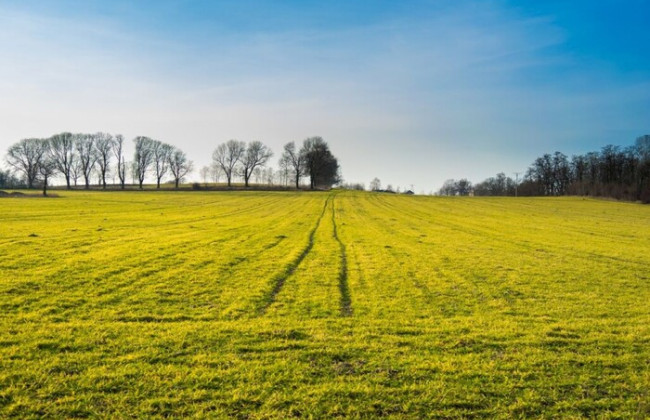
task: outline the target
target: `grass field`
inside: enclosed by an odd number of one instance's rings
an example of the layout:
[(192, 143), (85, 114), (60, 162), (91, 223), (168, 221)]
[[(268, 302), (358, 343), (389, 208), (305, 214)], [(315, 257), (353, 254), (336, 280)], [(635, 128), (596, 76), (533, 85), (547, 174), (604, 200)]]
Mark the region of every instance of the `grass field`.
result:
[(120, 417), (351, 418), (502, 418), (523, 417), (650, 418), (650, 206), (573, 198), (435, 198), (360, 193), (216, 192), (60, 192), (56, 199), (0, 198), (0, 417), (31, 418)]

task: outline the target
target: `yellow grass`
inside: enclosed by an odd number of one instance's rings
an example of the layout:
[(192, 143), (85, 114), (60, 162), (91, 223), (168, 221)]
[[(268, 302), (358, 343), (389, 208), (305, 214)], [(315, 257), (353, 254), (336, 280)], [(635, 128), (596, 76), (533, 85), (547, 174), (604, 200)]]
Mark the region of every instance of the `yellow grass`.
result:
[(444, 418), (579, 417), (646, 418), (650, 411), (650, 206), (572, 198), (437, 198), (349, 192), (315, 193), (263, 192), (74, 192), (47, 199), (0, 198), (0, 417), (238, 417), (245, 418), (332, 417)]

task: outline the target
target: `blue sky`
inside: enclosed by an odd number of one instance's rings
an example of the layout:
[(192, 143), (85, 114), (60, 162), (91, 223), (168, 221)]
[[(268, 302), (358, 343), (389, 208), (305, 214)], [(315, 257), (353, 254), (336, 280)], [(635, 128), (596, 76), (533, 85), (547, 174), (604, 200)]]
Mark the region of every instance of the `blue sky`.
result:
[(0, 2), (0, 150), (22, 138), (47, 136), (60, 131), (107, 131), (133, 137), (144, 134), (182, 147), (199, 167), (209, 163), (210, 154), (218, 144), (231, 138), (263, 141), (274, 149), (276, 162), (284, 142), (322, 135), (340, 160), (345, 180), (368, 183), (374, 177), (403, 188), (414, 184), (416, 192), (437, 190), (446, 178), (467, 177), (476, 182), (500, 172), (522, 171), (540, 154), (560, 150), (568, 154), (592, 151), (610, 143), (628, 145), (639, 135), (650, 133), (650, 1), (641, 1), (380, 1), (19, 1)]

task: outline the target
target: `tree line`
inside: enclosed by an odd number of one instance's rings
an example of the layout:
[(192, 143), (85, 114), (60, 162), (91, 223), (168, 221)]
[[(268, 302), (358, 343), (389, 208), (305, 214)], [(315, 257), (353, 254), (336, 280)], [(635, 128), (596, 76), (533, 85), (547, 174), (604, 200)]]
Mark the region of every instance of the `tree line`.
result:
[[(56, 176), (63, 178), (67, 190), (77, 186), (79, 180), (83, 178), (84, 188), (89, 189), (94, 175), (103, 189), (107, 189), (109, 173), (118, 176), (120, 189), (125, 189), (127, 182), (127, 169), (135, 185), (142, 189), (147, 177), (154, 177), (157, 190), (166, 178), (170, 178), (176, 188), (194, 170), (194, 164), (180, 148), (145, 136), (134, 137), (134, 160), (127, 162), (124, 153), (124, 137), (101, 132), (94, 134), (76, 134), (65, 132), (44, 139), (36, 138), (24, 139), (9, 147), (5, 159), (12, 171), (0, 171), (0, 187), (7, 188), (25, 187), (31, 189), (38, 186), (43, 188), (43, 195), (47, 194), (48, 183)], [(304, 140), (299, 150), (294, 141), (285, 145), (279, 164), (285, 179), (293, 179), (296, 188), (300, 188), (302, 178), (309, 177), (310, 188), (329, 187), (341, 181), (338, 162), (331, 152), (327, 143), (320, 137), (311, 137)], [(219, 174), (224, 174), (229, 188), (237, 177), (242, 179), (245, 187), (249, 187), (251, 178), (267, 165), (273, 154), (269, 147), (259, 141), (246, 142), (235, 140), (230, 140), (219, 145), (213, 152), (211, 169), (218, 183)]]
[(608, 197), (635, 201), (650, 202), (650, 135), (645, 135), (636, 139), (633, 145), (626, 147), (607, 145), (600, 150), (580, 155), (574, 155), (570, 158), (560, 151), (538, 157), (529, 167), (520, 182), (517, 176), (514, 180), (502, 173), (474, 185), (466, 179), (445, 181), (438, 193), (442, 195), (513, 196), (517, 195), (534, 196), (548, 196), (575, 195)]
[(257, 140), (247, 144), (236, 140), (231, 140), (218, 146), (213, 153), (211, 166), (201, 168), (201, 176), (206, 184), (209, 177), (217, 184), (221, 175), (225, 175), (227, 186), (231, 186), (233, 178), (239, 176), (244, 182), (244, 186), (248, 187), (251, 179), (255, 178), (258, 184), (265, 182), (269, 185), (280, 185), (287, 186), (292, 185), (297, 189), (301, 188), (302, 179), (309, 178), (309, 189), (328, 188), (341, 182), (340, 168), (337, 159), (331, 152), (327, 143), (320, 136), (305, 138), (299, 148), (294, 141), (285, 144), (278, 163), (279, 167), (276, 171), (267, 165), (274, 152)]

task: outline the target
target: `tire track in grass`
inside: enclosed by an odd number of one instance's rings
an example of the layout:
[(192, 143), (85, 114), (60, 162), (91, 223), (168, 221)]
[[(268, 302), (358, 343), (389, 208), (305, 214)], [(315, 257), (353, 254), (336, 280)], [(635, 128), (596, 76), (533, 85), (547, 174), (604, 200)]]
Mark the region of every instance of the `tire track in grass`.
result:
[(340, 293), (340, 315), (346, 317), (352, 315), (351, 299), (348, 281), (347, 256), (345, 244), (341, 240), (338, 235), (336, 220), (336, 214), (334, 202), (332, 198), (332, 212), (333, 234), (334, 239), (338, 242), (340, 250), (340, 269), (338, 279), (338, 286)]
[(328, 196), (326, 200), (321, 213), (314, 227), (310, 232), (308, 242), (306, 246), (298, 256), (298, 257), (286, 266), (285, 270), (272, 278), (270, 282), (271, 286), (270, 290), (263, 296), (256, 312), (258, 316), (264, 315), (268, 309), (276, 300), (277, 295), (279, 294), (288, 278), (292, 275), (314, 246), (314, 238), (315, 234), (318, 229), (327, 209), (331, 196)]

